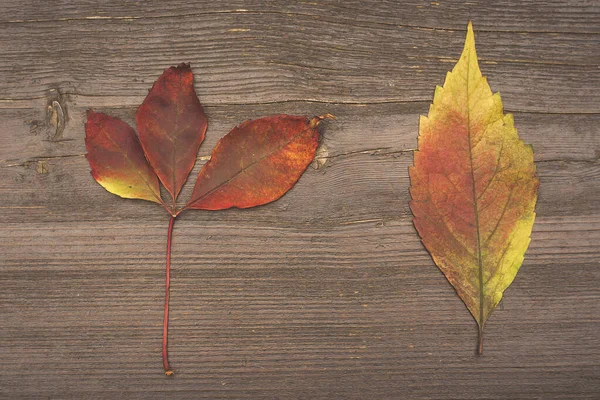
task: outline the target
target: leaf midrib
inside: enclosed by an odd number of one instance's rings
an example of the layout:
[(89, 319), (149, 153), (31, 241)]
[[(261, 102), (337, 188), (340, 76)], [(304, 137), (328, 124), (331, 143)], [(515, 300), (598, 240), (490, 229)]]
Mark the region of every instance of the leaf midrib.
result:
[(469, 51), (467, 59), (466, 95), (467, 107), (467, 131), (469, 143), (469, 152), (470, 166), (472, 181), (472, 191), (477, 241), (477, 254), (478, 268), (479, 290), (479, 318), (478, 323), (481, 329), (483, 328), (484, 318), (484, 295), (483, 272), (480, 229), (476, 188), (475, 181), (475, 173), (473, 165), (473, 151), (470, 118), (471, 111), (469, 98), (470, 96), (469, 87), (471, 56)]

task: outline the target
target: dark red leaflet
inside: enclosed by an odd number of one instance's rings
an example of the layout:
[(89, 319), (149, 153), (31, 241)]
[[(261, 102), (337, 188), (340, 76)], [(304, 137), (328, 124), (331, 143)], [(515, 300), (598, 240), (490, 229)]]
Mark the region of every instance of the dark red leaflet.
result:
[(171, 67), (162, 74), (155, 83), (136, 114), (136, 120), (140, 141), (149, 162), (156, 172), (160, 180), (171, 195), (174, 204), (179, 193), (193, 167), (199, 147), (204, 138), (207, 126), (207, 121), (202, 107), (195, 92), (193, 84), (193, 74), (188, 64), (181, 64), (177, 67)]

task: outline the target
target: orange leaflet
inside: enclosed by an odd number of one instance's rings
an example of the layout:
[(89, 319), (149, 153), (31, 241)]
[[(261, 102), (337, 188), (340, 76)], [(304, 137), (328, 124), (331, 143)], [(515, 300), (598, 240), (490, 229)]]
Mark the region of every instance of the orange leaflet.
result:
[[(164, 310), (162, 352), (164, 369), (167, 376), (173, 375), (168, 359), (168, 332), (170, 281), (170, 268), (172, 235), (175, 218), (186, 209), (222, 209), (232, 207), (247, 208), (277, 200), (294, 185), (314, 157), (319, 137), (317, 125), (330, 114), (309, 120), (305, 117), (281, 115), (245, 122), (223, 138), (213, 152), (212, 158), (200, 171), (191, 201), (183, 208), (177, 208), (177, 197), (195, 162), (196, 154), (205, 134), (207, 121), (193, 86), (193, 76), (189, 65), (182, 64), (166, 70), (158, 79), (137, 112), (136, 119), (139, 132), (139, 141), (133, 129), (121, 120), (99, 113), (89, 112), (86, 127), (86, 145), (93, 178), (109, 191), (123, 197), (150, 200), (161, 204), (171, 216), (167, 233), (166, 284)], [(159, 178), (171, 196), (172, 202), (168, 206), (160, 197)]]
[(212, 153), (210, 161), (205, 164), (199, 173), (191, 199), (186, 207), (195, 209), (218, 210), (232, 207), (247, 208), (267, 203), (276, 200), (292, 187), (313, 159), (319, 140), (318, 124), (322, 119), (331, 116), (317, 117), (310, 120), (303, 116), (278, 115), (244, 122), (219, 141)]
[(410, 207), (414, 215), (414, 223), (426, 248), (466, 305), (478, 324), (479, 330), (478, 353), (482, 352), (483, 329), (488, 318), (517, 274), (528, 246), (535, 216), (534, 209), (537, 197), (538, 181), (535, 172), (532, 148), (519, 138), (510, 114), (504, 114), (500, 95), (492, 93), (478, 66), (473, 30), (470, 22), (463, 52), (452, 72), (448, 73), (443, 87), (436, 87), (434, 98), (427, 117), (422, 116), (420, 122), (418, 148), (414, 156), (414, 167), (410, 167), (411, 197)]
[(155, 83), (136, 114), (136, 120), (140, 141), (148, 160), (156, 172), (160, 180), (172, 197), (172, 203), (175, 204), (178, 195), (194, 165), (199, 147), (204, 139), (207, 126), (207, 121), (202, 107), (195, 92), (193, 84), (193, 75), (189, 64), (182, 64), (167, 69)]

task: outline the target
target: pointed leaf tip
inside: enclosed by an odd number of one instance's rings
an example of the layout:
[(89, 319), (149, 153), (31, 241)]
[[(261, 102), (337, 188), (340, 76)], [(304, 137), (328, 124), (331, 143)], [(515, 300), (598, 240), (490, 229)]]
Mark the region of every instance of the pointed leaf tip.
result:
[(336, 117), (333, 115), (328, 113), (323, 115), (314, 117), (310, 120), (309, 125), (313, 128), (317, 127), (320, 123), (322, 121), (325, 119), (334, 119), (335, 121)]
[(466, 39), (466, 42), (475, 44), (474, 43), (474, 31), (473, 26), (471, 21), (468, 22), (468, 23)]
[[(477, 61), (474, 32), (472, 23), (473, 22), (469, 21), (467, 31), (463, 48), (463, 53), (461, 54), (461, 58), (467, 55), (469, 59), (474, 58), (475, 62)], [(473, 60), (468, 60), (471, 61)]]

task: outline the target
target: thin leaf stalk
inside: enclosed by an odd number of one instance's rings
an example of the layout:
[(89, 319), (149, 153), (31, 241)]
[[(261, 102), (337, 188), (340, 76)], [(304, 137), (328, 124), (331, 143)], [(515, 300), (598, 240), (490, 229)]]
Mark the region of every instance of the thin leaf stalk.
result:
[(163, 365), (167, 376), (172, 376), (174, 373), (171, 368), (168, 361), (168, 336), (169, 314), (170, 286), (170, 275), (171, 253), (172, 235), (175, 216), (171, 216), (170, 218), (167, 236), (166, 268), (165, 294), (164, 313), (163, 331), (162, 352)]
[(483, 353), (483, 327), (480, 325), (478, 325), (478, 341), (477, 354), (481, 356)]

